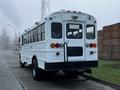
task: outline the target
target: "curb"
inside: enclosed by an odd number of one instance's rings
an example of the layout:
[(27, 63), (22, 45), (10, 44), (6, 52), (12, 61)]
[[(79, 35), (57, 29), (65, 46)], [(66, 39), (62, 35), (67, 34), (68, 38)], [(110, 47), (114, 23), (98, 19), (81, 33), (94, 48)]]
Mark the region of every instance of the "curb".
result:
[(103, 80), (97, 78), (92, 76), (86, 75), (81, 75), (83, 76), (90, 79), (91, 80), (98, 82), (111, 87), (115, 89), (120, 90), (120, 85), (116, 84)]

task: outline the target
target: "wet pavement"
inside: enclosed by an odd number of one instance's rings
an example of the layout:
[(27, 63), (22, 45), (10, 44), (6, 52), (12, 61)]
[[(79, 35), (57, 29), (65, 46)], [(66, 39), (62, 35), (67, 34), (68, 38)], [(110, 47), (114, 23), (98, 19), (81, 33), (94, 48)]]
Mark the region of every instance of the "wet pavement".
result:
[(80, 77), (72, 79), (65, 78), (62, 74), (58, 74), (50, 77), (44, 80), (36, 81), (33, 80), (32, 76), (32, 72), (30, 67), (28, 66), (24, 68), (20, 68), (19, 65), (18, 57), (17, 56), (17, 52), (16, 52), (9, 50), (10, 51), (6, 50), (8, 51), (0, 51), (0, 90), (116, 90), (110, 87), (94, 81), (89, 80), (84, 82), (82, 82), (80, 81), (84, 78)]
[[(15, 76), (11, 71), (6, 62), (2, 55), (3, 55), (3, 52), (0, 51), (0, 90), (23, 90), (23, 89), (20, 84), (18, 80), (17, 80)], [(8, 59), (9, 59), (9, 58), (8, 57)]]

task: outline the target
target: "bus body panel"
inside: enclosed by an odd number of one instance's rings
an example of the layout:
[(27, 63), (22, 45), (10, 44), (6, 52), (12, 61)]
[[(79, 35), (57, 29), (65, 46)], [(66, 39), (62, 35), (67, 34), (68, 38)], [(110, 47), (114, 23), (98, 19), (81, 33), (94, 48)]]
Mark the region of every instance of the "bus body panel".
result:
[[(86, 44), (89, 43), (96, 43), (97, 44), (96, 48), (86, 48), (86, 61), (98, 61), (98, 50), (97, 37), (97, 26), (95, 22), (95, 24), (92, 22), (93, 23), (89, 22), (87, 23), (86, 22), (86, 26), (88, 24), (91, 24), (95, 26), (95, 31), (96, 29), (95, 35), (95, 39), (91, 39), (93, 40), (89, 39), (91, 40), (87, 39), (85, 40)], [(94, 52), (95, 53), (91, 55), (90, 52)]]
[[(62, 21), (58, 20), (59, 21), (54, 20), (56, 21), (51, 20), (53, 21), (47, 21), (46, 29), (47, 35), (47, 51), (48, 49), (47, 56), (47, 62), (64, 62), (64, 53), (62, 52), (64, 52), (63, 48), (51, 48), (50, 44), (51, 46), (51, 43), (63, 43), (63, 38), (59, 39), (52, 39), (51, 36), (52, 38), (51, 33), (51, 23), (54, 22), (61, 22), (62, 24)], [(56, 56), (57, 51), (58, 52), (61, 54), (58, 56)]]

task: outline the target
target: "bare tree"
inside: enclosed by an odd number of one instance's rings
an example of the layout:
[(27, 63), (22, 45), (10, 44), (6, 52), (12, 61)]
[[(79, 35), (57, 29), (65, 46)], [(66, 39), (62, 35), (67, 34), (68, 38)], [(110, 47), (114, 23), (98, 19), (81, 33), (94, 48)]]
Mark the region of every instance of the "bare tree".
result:
[(17, 37), (11, 41), (11, 49), (16, 50), (18, 49), (18, 44), (16, 39)]
[(9, 34), (6, 29), (5, 26), (2, 30), (0, 38), (0, 44), (1, 48), (6, 49), (10, 49), (11, 47), (10, 40), (10, 36), (7, 34)]

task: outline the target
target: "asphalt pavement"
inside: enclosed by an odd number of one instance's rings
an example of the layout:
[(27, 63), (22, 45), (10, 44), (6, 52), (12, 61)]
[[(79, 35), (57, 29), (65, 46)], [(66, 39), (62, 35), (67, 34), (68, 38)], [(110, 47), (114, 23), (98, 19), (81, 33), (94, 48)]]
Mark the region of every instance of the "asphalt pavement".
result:
[(72, 79), (68, 79), (63, 76), (62, 74), (58, 74), (50, 77), (44, 80), (36, 81), (33, 80), (31, 71), (32, 72), (30, 67), (21, 68), (19, 67), (19, 63), (17, 55), (17, 52), (11, 50), (1, 51), (0, 49), (0, 90), (116, 90), (110, 87), (94, 81), (89, 80), (84, 82), (81, 82), (83, 78), (81, 77), (76, 78)]
[(0, 50), (0, 90), (23, 90), (23, 89), (20, 84), (18, 80), (17, 79), (8, 66), (5, 59), (4, 58), (3, 54), (4, 54), (6, 53)]

